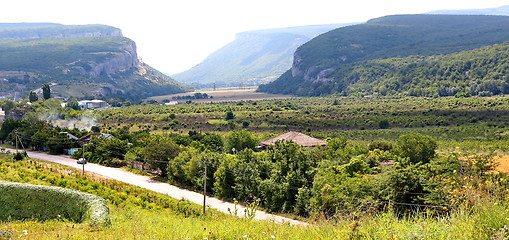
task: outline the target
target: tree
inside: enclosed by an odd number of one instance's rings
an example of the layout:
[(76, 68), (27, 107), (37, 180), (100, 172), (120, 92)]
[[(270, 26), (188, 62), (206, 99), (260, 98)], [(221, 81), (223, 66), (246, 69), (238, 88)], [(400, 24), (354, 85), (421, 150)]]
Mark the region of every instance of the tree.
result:
[(210, 151), (218, 152), (222, 152), (223, 150), (223, 146), (224, 146), (222, 138), (219, 134), (209, 133), (208, 133), (199, 141), (203, 144), (204, 144), (206, 148), (212, 150)]
[(38, 101), (38, 96), (35, 92), (31, 91), (30, 92), (28, 97), (30, 102), (32, 103)]
[(141, 154), (145, 161), (154, 168), (160, 168), (162, 178), (167, 176), (167, 168), (168, 162), (174, 159), (181, 151), (181, 147), (172, 140), (168, 138), (160, 137), (155, 137), (149, 142), (148, 142), (146, 146), (142, 149)]
[(435, 157), (435, 151), (437, 147), (437, 144), (435, 140), (429, 136), (414, 133), (409, 134), (401, 135), (397, 141), (397, 145), (395, 149), (396, 153), (400, 156), (409, 159), (411, 163), (420, 163), (418, 162), (426, 163), (430, 162), (431, 159)]
[(225, 119), (227, 120), (231, 120), (235, 118), (233, 112), (231, 111), (227, 111), (225, 115)]
[(78, 102), (76, 100), (72, 100), (72, 101), (67, 102), (65, 106), (66, 108), (70, 108), (75, 110), (79, 110), (81, 109)]
[(233, 152), (232, 148), (233, 149), (238, 152), (244, 149), (252, 149), (254, 150), (258, 143), (258, 140), (249, 132), (243, 129), (244, 130), (237, 131), (233, 131), (228, 134), (226, 138), (226, 143), (227, 151), (232, 152)]
[(50, 85), (46, 83), (47, 84), (43, 84), (42, 87), (43, 94), (43, 98), (46, 100), (50, 98), (51, 98), (51, 92)]

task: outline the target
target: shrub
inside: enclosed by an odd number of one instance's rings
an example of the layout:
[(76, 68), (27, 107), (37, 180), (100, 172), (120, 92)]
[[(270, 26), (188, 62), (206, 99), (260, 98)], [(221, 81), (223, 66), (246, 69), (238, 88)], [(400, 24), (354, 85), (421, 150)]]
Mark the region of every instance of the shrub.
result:
[(69, 189), (49, 186), (44, 186), (21, 183), (17, 183), (0, 181), (0, 205), (4, 208), (0, 212), (0, 219), (4, 221), (13, 219), (20, 220), (29, 219), (50, 220), (48, 219), (63, 218), (75, 222), (89, 222), (94, 225), (110, 225), (109, 213), (109, 209), (105, 200), (98, 196)]

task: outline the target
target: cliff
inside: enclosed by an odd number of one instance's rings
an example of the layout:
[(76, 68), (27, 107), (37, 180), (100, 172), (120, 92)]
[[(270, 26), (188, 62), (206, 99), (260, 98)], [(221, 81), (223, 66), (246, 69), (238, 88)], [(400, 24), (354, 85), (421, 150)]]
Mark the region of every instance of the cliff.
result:
[(122, 36), (121, 30), (113, 27), (101, 25), (84, 25), (70, 26), (43, 23), (39, 24), (0, 24), (0, 81), (0, 98), (26, 97), (29, 91), (38, 89), (44, 83), (52, 82), (52, 96), (65, 98), (74, 97), (114, 97), (132, 99), (137, 99), (157, 95), (163, 95), (187, 91), (189, 88), (177, 82), (142, 62), (138, 55), (135, 42)]

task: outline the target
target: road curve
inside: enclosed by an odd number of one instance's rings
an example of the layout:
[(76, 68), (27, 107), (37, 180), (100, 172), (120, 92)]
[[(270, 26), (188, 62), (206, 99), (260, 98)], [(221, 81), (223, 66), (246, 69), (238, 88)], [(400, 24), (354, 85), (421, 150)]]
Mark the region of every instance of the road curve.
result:
[[(90, 172), (96, 174), (150, 190), (156, 192), (164, 194), (176, 199), (185, 199), (197, 204), (203, 204), (203, 195), (192, 191), (177, 187), (173, 185), (154, 180), (148, 176), (144, 176), (133, 173), (120, 168), (113, 168), (91, 163), (87, 163), (84, 168), (86, 172)], [(81, 164), (77, 164), (76, 160), (69, 157), (70, 156), (54, 155), (50, 155), (43, 152), (27, 151), (29, 157), (32, 158), (57, 163), (79, 169), (83, 167)], [(288, 223), (292, 225), (308, 225), (308, 223), (267, 213), (263, 211), (257, 210), (254, 218), (260, 220), (267, 220), (279, 223)], [(235, 209), (235, 204), (211, 197), (207, 197), (206, 201), (208, 206), (226, 214), (229, 213), (228, 209)], [(237, 205), (239, 216), (243, 215), (245, 209), (243, 206)]]

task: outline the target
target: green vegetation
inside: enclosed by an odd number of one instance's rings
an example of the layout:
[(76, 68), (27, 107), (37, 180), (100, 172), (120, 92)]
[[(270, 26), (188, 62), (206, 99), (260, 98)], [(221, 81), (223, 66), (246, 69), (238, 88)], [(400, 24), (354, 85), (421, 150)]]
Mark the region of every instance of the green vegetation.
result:
[(504, 202), (479, 198), (478, 186), (493, 190), (496, 183), (491, 181), (465, 182), (465, 194), (460, 197), (470, 198), (475, 206), (472, 210), (458, 209), (447, 215), (432, 216), (427, 214), (412, 213), (405, 217), (399, 217), (391, 212), (375, 214), (358, 214), (354, 212), (326, 221), (318, 221), (307, 227), (293, 226), (268, 222), (239, 219), (209, 211), (210, 216), (200, 216), (201, 207), (182, 201), (173, 200), (168, 197), (115, 181), (102, 179), (91, 176), (82, 176), (78, 171), (58, 165), (30, 160), (13, 162), (0, 155), (0, 179), (11, 181), (66, 187), (102, 196), (107, 200), (111, 210), (111, 225), (107, 227), (99, 227), (87, 224), (77, 224), (61, 218), (45, 221), (36, 221), (32, 220), (0, 222), (2, 238), (39, 239), (53, 239), (57, 238), (74, 239), (124, 239), (128, 238), (145, 239), (163, 238), (168, 239), (214, 239), (241, 239), (245, 238), (256, 239), (375, 239), (406, 239), (415, 237), (433, 239), (487, 239), (493, 237), (503, 239), (508, 236), (504, 225), (508, 224), (509, 213)]
[[(500, 31), (509, 28), (509, 17), (499, 16), (459, 16), (437, 15), (401, 15), (384, 17), (371, 20), (364, 24), (340, 28), (319, 36), (300, 47), (295, 54), (297, 60), (291, 69), (274, 82), (260, 86), (259, 91), (275, 93), (294, 94), (305, 96), (318, 96), (331, 93), (350, 94), (400, 94), (424, 96), (451, 95), (458, 93), (478, 94), (479, 95), (504, 93), (500, 89), (494, 90), (499, 87), (499, 80), (506, 81), (497, 75), (504, 72), (497, 67), (505, 65), (504, 55), (495, 57), (501, 46), (471, 52), (467, 52), (456, 55), (441, 56), (459, 52), (502, 43), (509, 40), (509, 35)], [(480, 55), (487, 54), (486, 59)]]
[(3, 207), (0, 215), (0, 219), (4, 221), (9, 220), (25, 220), (32, 219), (45, 220), (59, 218), (63, 218), (75, 222), (89, 222), (94, 225), (110, 225), (109, 210), (104, 199), (92, 194), (88, 194), (73, 190), (61, 188), (28, 184), (5, 182), (0, 181), (0, 202)]

